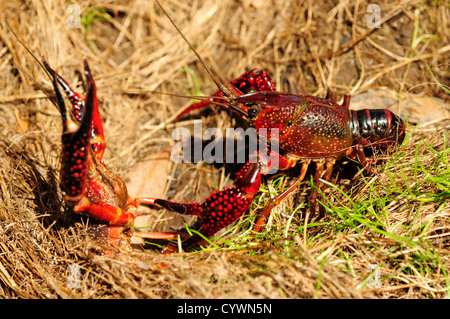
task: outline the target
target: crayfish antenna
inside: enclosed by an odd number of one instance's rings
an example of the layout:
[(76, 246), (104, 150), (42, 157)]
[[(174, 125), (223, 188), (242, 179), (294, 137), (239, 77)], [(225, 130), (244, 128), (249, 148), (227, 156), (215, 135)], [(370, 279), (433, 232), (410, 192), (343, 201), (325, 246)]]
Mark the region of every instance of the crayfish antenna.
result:
[(171, 23), (184, 40), (195, 54), (213, 81), (219, 89), (224, 95), (226, 97), (230, 99), (236, 96), (233, 93), (233, 89), (229, 86), (220, 83), (211, 71), (207, 66), (206, 63), (190, 42), (184, 35), (178, 27), (173, 20), (168, 14), (161, 4), (160, 4), (158, 0), (155, 0), (158, 5), (167, 17)]
[[(5, 22), (6, 24), (9, 29), (15, 38), (37, 63), (41, 69), (45, 72), (46, 76), (52, 81), (53, 80), (52, 73), (48, 71), (41, 61), (39, 59), (21, 39), (13, 29), (10, 24), (6, 21)], [(38, 82), (34, 76), (33, 76), (28, 72), (20, 65), (16, 63), (15, 62), (13, 58), (13, 61), (14, 64), (20, 72), (27, 76), (41, 91), (50, 99), (50, 101), (56, 105), (56, 103), (49, 92), (42, 84)]]

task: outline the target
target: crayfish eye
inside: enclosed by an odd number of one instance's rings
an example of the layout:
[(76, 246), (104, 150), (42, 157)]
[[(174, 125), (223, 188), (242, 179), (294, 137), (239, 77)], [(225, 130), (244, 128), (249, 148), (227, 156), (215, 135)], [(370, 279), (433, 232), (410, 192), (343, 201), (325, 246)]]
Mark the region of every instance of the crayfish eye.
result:
[(259, 113), (261, 109), (259, 105), (255, 103), (251, 103), (253, 104), (247, 104), (248, 108), (248, 117), (251, 118), (255, 118)]

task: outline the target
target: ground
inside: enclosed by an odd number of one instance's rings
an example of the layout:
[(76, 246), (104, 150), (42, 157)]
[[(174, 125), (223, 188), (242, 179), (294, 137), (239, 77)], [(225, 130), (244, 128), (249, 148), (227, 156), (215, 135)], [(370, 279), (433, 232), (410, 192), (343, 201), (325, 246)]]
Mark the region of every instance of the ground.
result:
[[(375, 108), (374, 95), (383, 96), (380, 107), (389, 108), (409, 121), (406, 139), (399, 149), (389, 153), (379, 153), (372, 174), (360, 175), (354, 163), (344, 162), (336, 166), (325, 204), (328, 213), (321, 219), (305, 219), (311, 185), (308, 179), (274, 211), (259, 236), (248, 237), (258, 212), (272, 195), (287, 186), (298, 173), (298, 169), (267, 177), (250, 211), (232, 229), (213, 240), (213, 246), (196, 252), (167, 255), (159, 255), (160, 245), (142, 243), (136, 245), (133, 256), (138, 262), (130, 264), (119, 258), (110, 258), (97, 253), (98, 244), (87, 233), (91, 221), (70, 211), (62, 199), (59, 183), (61, 124), (60, 115), (47, 96), (52, 85), (39, 63), (41, 55), (81, 92), (83, 56), (89, 61), (97, 86), (107, 142), (105, 161), (109, 168), (125, 178), (131, 195), (167, 198), (178, 201), (202, 201), (212, 191), (232, 184), (236, 166), (177, 163), (167, 160), (167, 154), (175, 143), (170, 134), (177, 127), (193, 128), (194, 120), (201, 119), (204, 126), (223, 129), (241, 124), (228, 113), (215, 108), (197, 112), (179, 122), (173, 121), (177, 112), (191, 104), (193, 100), (159, 93), (186, 95), (208, 95), (217, 90), (204, 68), (154, 1), (42, 1), (0, 2), (0, 158), (0, 298), (448, 298), (450, 291), (448, 271), (450, 267), (449, 144), (449, 6), (438, 1), (378, 2), (245, 0), (189, 1), (160, 0), (162, 4), (220, 81), (232, 80), (248, 69), (264, 68), (273, 76), (279, 91), (325, 97), (328, 87), (340, 96), (349, 91), (362, 108)], [(179, 229), (192, 220), (150, 209), (145, 221), (154, 229)]]

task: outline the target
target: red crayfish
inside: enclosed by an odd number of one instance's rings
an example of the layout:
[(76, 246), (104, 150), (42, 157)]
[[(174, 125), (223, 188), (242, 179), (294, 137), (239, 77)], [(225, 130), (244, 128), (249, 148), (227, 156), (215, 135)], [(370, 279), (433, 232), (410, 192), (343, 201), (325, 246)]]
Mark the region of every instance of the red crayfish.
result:
[[(272, 209), (301, 183), (311, 162), (316, 162), (315, 187), (310, 197), (310, 210), (314, 213), (319, 189), (325, 189), (320, 180), (329, 181), (336, 161), (346, 156), (366, 165), (363, 146), (385, 146), (401, 142), (405, 133), (405, 125), (399, 117), (387, 110), (371, 110), (353, 111), (349, 110), (350, 95), (345, 95), (343, 105), (337, 104), (335, 98), (328, 99), (276, 92), (274, 84), (267, 72), (263, 70), (249, 72), (232, 82), (223, 85), (216, 80), (194, 48), (175, 25), (175, 27), (201, 61), (219, 89), (218, 93), (189, 108), (186, 112), (212, 103), (230, 109), (255, 129), (261, 139), (268, 144), (274, 142), (278, 145), (279, 153), (270, 149), (266, 155), (259, 151), (252, 155), (257, 160), (247, 162), (237, 175), (233, 186), (211, 194), (203, 203), (177, 203), (161, 199), (141, 198), (133, 200), (128, 194), (126, 186), (122, 179), (108, 170), (101, 159), (106, 145), (98, 105), (95, 83), (86, 60), (85, 71), (88, 85), (85, 97), (73, 91), (64, 79), (57, 74), (44, 60), (44, 66), (51, 75), (56, 96), (56, 103), (61, 113), (63, 124), (62, 147), (61, 185), (65, 200), (74, 210), (106, 223), (109, 243), (128, 247), (129, 236), (163, 239), (175, 239), (178, 233), (145, 233), (128, 231), (129, 227), (133, 226), (139, 204), (143, 203), (165, 208), (178, 213), (198, 216), (203, 223), (197, 234), (183, 238), (182, 247), (186, 249), (203, 242), (220, 230), (234, 222), (248, 210), (261, 185), (261, 175), (271, 172), (274, 167), (284, 170), (294, 167), (299, 161), (302, 165), (300, 175), (290, 187), (271, 200), (263, 210), (254, 228), (257, 233)], [(58, 85), (62, 87), (72, 106), (67, 106), (59, 90)], [(176, 250), (176, 244), (171, 244), (163, 251), (167, 253)], [(277, 129), (278, 135), (272, 135), (272, 129)]]
[[(346, 157), (357, 161), (365, 166), (368, 164), (363, 150), (364, 146), (386, 146), (402, 142), (405, 134), (405, 125), (402, 119), (388, 110), (365, 110), (355, 111), (349, 110), (350, 95), (346, 93), (342, 105), (336, 104), (336, 96), (329, 94), (329, 100), (312, 96), (276, 92), (274, 84), (267, 72), (263, 70), (247, 72), (237, 79), (225, 85), (218, 82), (197, 52), (166, 13), (166, 15), (183, 38), (197, 56), (219, 89), (216, 94), (204, 101), (190, 107), (180, 114), (178, 118), (190, 111), (212, 103), (231, 110), (255, 129), (261, 139), (272, 146), (274, 141), (281, 152), (268, 151), (269, 156), (259, 151), (252, 155), (258, 160), (247, 162), (236, 176), (234, 186), (214, 193), (202, 203), (177, 203), (161, 199), (150, 200), (156, 205), (178, 213), (198, 216), (203, 222), (198, 234), (189, 237), (183, 241), (183, 249), (204, 242), (202, 236), (208, 238), (218, 231), (234, 222), (248, 210), (255, 194), (257, 194), (261, 185), (261, 174), (268, 174), (275, 166), (281, 170), (286, 170), (295, 166), (299, 161), (302, 165), (301, 172), (295, 182), (279, 195), (272, 199), (262, 211), (253, 231), (258, 232), (272, 209), (301, 183), (305, 176), (310, 163), (315, 161), (316, 165), (314, 188), (310, 196), (310, 210), (313, 214), (316, 209), (316, 202), (319, 190), (324, 190), (327, 185), (322, 185), (321, 179), (328, 182), (332, 174), (333, 166), (337, 160)], [(272, 135), (272, 129), (277, 129), (278, 135)], [(176, 248), (173, 244), (165, 252)]]

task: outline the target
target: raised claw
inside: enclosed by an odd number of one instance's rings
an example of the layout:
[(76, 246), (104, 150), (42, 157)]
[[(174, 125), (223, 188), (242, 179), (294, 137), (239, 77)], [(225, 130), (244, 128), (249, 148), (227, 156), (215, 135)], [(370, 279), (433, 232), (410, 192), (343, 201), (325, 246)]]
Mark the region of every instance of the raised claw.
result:
[[(63, 123), (61, 173), (61, 185), (64, 195), (66, 201), (76, 204), (83, 196), (85, 192), (88, 169), (88, 164), (90, 141), (90, 134), (93, 111), (94, 100), (96, 100), (95, 87), (95, 83), (87, 67), (86, 74), (88, 81), (87, 97), (85, 98), (71, 90), (66, 81), (59, 76), (47, 63), (43, 57), (43, 63), (46, 68), (53, 77), (53, 85), (56, 96), (57, 105), (61, 113)], [(58, 82), (63, 87), (68, 97), (72, 104), (72, 108), (66, 105), (58, 86)]]
[[(57, 105), (61, 114), (63, 125), (60, 182), (65, 201), (76, 211), (113, 225), (130, 226), (134, 224), (137, 206), (128, 195), (125, 184), (121, 178), (107, 169), (101, 160), (106, 143), (104, 142), (103, 129), (98, 107), (98, 102), (95, 83), (87, 61), (84, 61), (85, 74), (87, 81), (86, 98), (72, 90), (66, 81), (51, 68), (43, 57), (43, 63), (45, 67), (52, 76)], [(69, 100), (71, 105), (67, 105), (59, 89), (58, 84), (63, 88)]]
[[(57, 97), (57, 103), (63, 119), (63, 134), (66, 132), (73, 132), (78, 130), (82, 122), (90, 123), (90, 140), (91, 146), (96, 157), (100, 159), (102, 158), (106, 145), (101, 118), (98, 105), (98, 101), (95, 82), (86, 59), (84, 61), (85, 74), (88, 81), (88, 90), (92, 90), (92, 107), (91, 118), (88, 122), (85, 118), (87, 109), (86, 102), (87, 98), (74, 91), (67, 82), (48, 65), (44, 57), (43, 58), (43, 63), (48, 72), (51, 74), (54, 79), (53, 83)], [(60, 92), (55, 82), (56, 82), (62, 87), (72, 106), (71, 108), (65, 104)]]
[[(145, 232), (136, 232), (131, 228), (134, 224), (139, 204), (146, 201), (141, 199), (134, 200), (129, 196), (125, 182), (116, 174), (107, 169), (102, 159), (103, 154), (106, 144), (104, 140), (102, 122), (100, 117), (95, 83), (86, 59), (84, 62), (85, 74), (87, 81), (86, 98), (71, 89), (67, 82), (54, 71), (43, 58), (43, 65), (52, 77), (52, 82), (56, 97), (56, 105), (60, 111), (63, 125), (60, 184), (66, 202), (74, 212), (78, 212), (94, 219), (93, 226), (89, 229), (99, 242), (115, 247), (130, 249), (130, 236), (157, 239), (176, 239), (179, 233)], [(62, 87), (69, 100), (69, 104), (61, 93), (60, 87)]]

